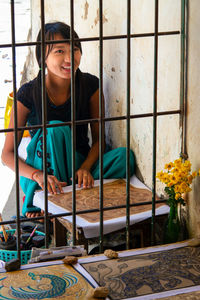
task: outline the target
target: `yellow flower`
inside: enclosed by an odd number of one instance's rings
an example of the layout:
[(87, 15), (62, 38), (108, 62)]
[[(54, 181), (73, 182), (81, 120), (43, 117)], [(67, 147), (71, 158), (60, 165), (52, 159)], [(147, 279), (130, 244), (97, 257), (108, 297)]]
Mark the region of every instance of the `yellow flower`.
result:
[(180, 189), (181, 193), (183, 193), (187, 192), (188, 188), (188, 187), (187, 183), (183, 182), (180, 184)]
[(183, 180), (187, 175), (187, 173), (185, 171), (181, 170), (180, 175), (180, 179)]
[(174, 166), (176, 167), (180, 167), (182, 163), (182, 159), (180, 158), (174, 161)]
[(171, 176), (171, 181), (177, 182), (178, 181), (176, 176), (175, 175), (175, 174)]
[(178, 182), (177, 177), (174, 175), (169, 174), (168, 177), (169, 181), (171, 184), (171, 186), (177, 184)]
[(179, 185), (175, 185), (174, 189), (175, 193), (180, 193), (180, 186)]
[(193, 179), (193, 176), (191, 175), (189, 175), (187, 179), (188, 179), (188, 183), (191, 184)]
[(189, 173), (191, 169), (187, 167), (183, 166), (181, 168), (182, 172), (185, 172), (183, 173), (188, 174)]
[(194, 178), (197, 176), (197, 172), (196, 171), (192, 172), (193, 179)]
[(176, 193), (175, 195), (175, 199), (178, 200), (180, 197), (181, 199), (181, 194), (180, 193)]
[(158, 172), (156, 176), (157, 178), (161, 180), (162, 179), (164, 178), (164, 172), (162, 171), (160, 172)]
[(164, 173), (163, 182), (166, 183), (170, 181), (169, 175), (170, 177), (170, 175), (166, 173)]
[(185, 166), (183, 167), (186, 167), (190, 169), (191, 169), (191, 162), (187, 160), (186, 160), (183, 165)]
[(180, 170), (176, 167), (172, 169), (171, 171), (172, 173), (176, 173)]
[(179, 158), (165, 165), (165, 167), (163, 167), (167, 170), (165, 171), (158, 172), (156, 177), (168, 187), (168, 189), (166, 190), (169, 195), (173, 195), (172, 192), (175, 193), (175, 197), (174, 195), (176, 201), (182, 203), (182, 194), (185, 193), (189, 192), (192, 190), (190, 186), (191, 185), (194, 178), (198, 175), (200, 176), (200, 168), (197, 173), (196, 171), (191, 172), (191, 162), (188, 160), (182, 160), (182, 158)]
[(180, 172), (176, 172), (175, 174), (174, 172), (174, 175), (177, 181), (181, 180), (182, 178), (182, 174)]
[(171, 162), (167, 164), (166, 164), (164, 168), (169, 170), (174, 166), (172, 162)]

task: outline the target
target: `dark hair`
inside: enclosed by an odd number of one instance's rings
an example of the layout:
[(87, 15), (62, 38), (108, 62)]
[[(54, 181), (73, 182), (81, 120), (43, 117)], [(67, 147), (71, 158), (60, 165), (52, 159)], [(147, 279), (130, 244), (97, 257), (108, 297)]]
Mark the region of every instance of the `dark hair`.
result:
[[(44, 28), (45, 40), (48, 41), (53, 41), (55, 38), (55, 34), (62, 34), (60, 35), (64, 38), (62, 39), (70, 39), (70, 26), (62, 22), (51, 22), (53, 23), (49, 23), (45, 24)], [(36, 57), (39, 67), (41, 67), (41, 44), (39, 43), (36, 46)], [(82, 49), (80, 41), (75, 41), (74, 45), (80, 49), (80, 50), (82, 54)], [(48, 56), (53, 47), (53, 44), (48, 44), (48, 51), (46, 55), (46, 59)], [(37, 37), (37, 42), (39, 42), (41, 41), (41, 30), (40, 30)], [(79, 38), (76, 32), (74, 30), (74, 38), (80, 39)]]
[[(45, 36), (45, 40), (49, 41), (53, 41), (55, 39), (55, 35), (60, 33), (64, 40), (65, 39), (70, 39), (70, 26), (62, 22), (51, 22), (53, 23), (49, 23), (45, 24), (44, 30)], [(41, 124), (42, 119), (42, 115), (41, 86), (41, 71), (42, 70), (40, 69), (37, 76), (34, 81), (32, 93), (33, 93), (33, 97), (37, 113), (38, 123), (39, 124)], [(41, 44), (39, 43), (36, 46), (36, 57), (39, 67), (41, 68)], [(80, 41), (75, 41), (74, 45), (80, 49), (80, 50), (82, 54), (82, 49)], [(53, 44), (48, 44), (48, 51), (46, 55), (46, 59), (48, 56), (53, 47)], [(37, 42), (41, 41), (41, 30), (40, 30), (37, 37)], [(76, 32), (74, 30), (74, 38), (80, 39), (79, 38)]]

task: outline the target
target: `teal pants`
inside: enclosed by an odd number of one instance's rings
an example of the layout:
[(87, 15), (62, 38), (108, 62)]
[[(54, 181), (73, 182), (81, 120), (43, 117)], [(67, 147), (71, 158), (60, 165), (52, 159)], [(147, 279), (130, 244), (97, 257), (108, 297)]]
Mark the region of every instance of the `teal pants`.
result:
[[(59, 181), (64, 181), (71, 185), (72, 169), (72, 158), (71, 135), (71, 130), (69, 126), (62, 126), (58, 127), (47, 128), (46, 146), (47, 144), (47, 172), (57, 177)], [(126, 148), (122, 147), (106, 152), (103, 156), (103, 178), (107, 179), (110, 178), (116, 179), (118, 178), (126, 178)], [(43, 170), (43, 135), (42, 130), (38, 130), (27, 147), (27, 158), (26, 163), (39, 170)], [(22, 209), (22, 213), (24, 216), (27, 212), (40, 211), (38, 207), (33, 206), (33, 198), (35, 190), (40, 188), (36, 182), (25, 177), (20, 177), (20, 183), (25, 196), (25, 200)], [(76, 151), (75, 158), (76, 170), (78, 170), (86, 157)], [(94, 179), (99, 179), (99, 160), (94, 165), (91, 171)], [(132, 176), (134, 172), (134, 155), (132, 149), (130, 152), (130, 172)], [(59, 121), (50, 121), (51, 124), (62, 123)]]

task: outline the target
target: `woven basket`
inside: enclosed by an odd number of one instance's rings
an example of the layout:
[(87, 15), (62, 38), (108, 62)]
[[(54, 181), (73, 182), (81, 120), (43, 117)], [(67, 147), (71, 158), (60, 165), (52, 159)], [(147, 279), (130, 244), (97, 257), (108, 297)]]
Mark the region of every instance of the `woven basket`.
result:
[[(6, 250), (0, 249), (0, 260), (2, 260), (5, 262), (11, 261), (10, 260), (18, 257), (18, 253), (17, 250)], [(22, 266), (24, 264), (27, 264), (31, 257), (31, 250), (22, 250), (20, 252), (21, 262)], [(13, 234), (15, 233), (15, 229), (11, 229), (13, 230), (6, 230), (7, 233)], [(36, 230), (37, 235), (46, 235), (43, 232), (37, 231)], [(1, 231), (0, 233), (2, 233)]]

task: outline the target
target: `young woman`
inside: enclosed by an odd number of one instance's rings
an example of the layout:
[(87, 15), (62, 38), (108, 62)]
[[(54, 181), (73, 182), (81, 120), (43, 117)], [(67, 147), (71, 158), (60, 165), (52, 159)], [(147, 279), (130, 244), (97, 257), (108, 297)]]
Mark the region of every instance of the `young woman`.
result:
[[(45, 51), (46, 55), (45, 57), (46, 73), (45, 79), (47, 108), (47, 124), (60, 124), (60, 126), (52, 127), (47, 128), (47, 134), (46, 138), (47, 146), (47, 175), (48, 192), (53, 194), (63, 192), (63, 186), (71, 184), (72, 171), (71, 160), (72, 155), (71, 150), (71, 126), (62, 126), (62, 122), (71, 121), (71, 62), (70, 43), (59, 42), (61, 40), (70, 38), (70, 27), (62, 22), (54, 22), (45, 25), (45, 37), (46, 41), (58, 41), (57, 43), (47, 44)], [(23, 190), (26, 196), (22, 210), (22, 213), (28, 217), (40, 216), (40, 212), (39, 208), (33, 206), (32, 202), (35, 190), (39, 188), (44, 189), (43, 160), (43, 134), (42, 129), (29, 131), (32, 138), (27, 148), (27, 157), (26, 162), (19, 158), (19, 171), (21, 176), (20, 183)], [(94, 179), (98, 179), (99, 175), (98, 156), (99, 158), (99, 127), (98, 122), (91, 122), (92, 144), (90, 148), (88, 136), (88, 124), (76, 124), (76, 178), (79, 187), (88, 188), (93, 187)], [(88, 73), (82, 73), (79, 68), (82, 54), (82, 50), (80, 42), (76, 41), (74, 47), (74, 65), (76, 108), (75, 109), (76, 120), (85, 120), (99, 117), (99, 81), (97, 77)], [(41, 76), (41, 70), (40, 70), (36, 78), (20, 87), (16, 95), (17, 99), (18, 127), (42, 124)], [(124, 178), (126, 173), (125, 152), (126, 148), (118, 148), (104, 154), (103, 164), (104, 178)], [(2, 153), (2, 162), (14, 170), (14, 132), (9, 132), (6, 136), (4, 147)], [(36, 46), (36, 56), (39, 67), (41, 68), (41, 47), (39, 43)], [(130, 155), (131, 171), (133, 175), (134, 165), (134, 156), (132, 150)], [(14, 128), (13, 112), (12, 111), (9, 128)], [(22, 132), (18, 131), (18, 143), (20, 143), (22, 136)], [(37, 42), (41, 41), (41, 32), (38, 33)], [(75, 39), (79, 36), (74, 32)]]

